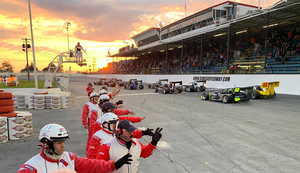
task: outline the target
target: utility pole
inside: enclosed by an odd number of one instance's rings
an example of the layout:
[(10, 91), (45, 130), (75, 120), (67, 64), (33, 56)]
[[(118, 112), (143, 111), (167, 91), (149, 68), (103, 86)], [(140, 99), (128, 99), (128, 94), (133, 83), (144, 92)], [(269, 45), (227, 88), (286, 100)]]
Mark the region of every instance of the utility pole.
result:
[(30, 81), (29, 64), (28, 63), (28, 50), (26, 49), (30, 48), (30, 44), (27, 44), (27, 41), (31, 39), (23, 38), (21, 39), (24, 40), (25, 40), (25, 44), (22, 45), (23, 51), (25, 51), (26, 54), (27, 68), (28, 81)]
[(95, 72), (96, 60), (95, 56), (93, 59), (93, 72)]

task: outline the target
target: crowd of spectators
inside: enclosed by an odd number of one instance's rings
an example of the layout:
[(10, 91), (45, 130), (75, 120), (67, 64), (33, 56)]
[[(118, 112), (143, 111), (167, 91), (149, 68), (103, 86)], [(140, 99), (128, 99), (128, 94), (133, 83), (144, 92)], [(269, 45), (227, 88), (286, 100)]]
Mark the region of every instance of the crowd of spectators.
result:
[[(156, 55), (150, 54), (141, 56), (138, 60), (137, 58), (133, 59), (120, 60), (110, 63), (108, 68), (107, 68), (100, 73), (121, 74), (165, 74), (188, 73), (193, 73), (196, 71), (212, 69), (216, 67), (223, 67), (227, 69), (228, 62), (227, 57), (227, 42), (220, 42), (216, 41), (214, 44), (203, 47), (203, 54), (201, 59), (200, 53), (200, 46), (193, 44), (185, 44), (182, 57), (182, 50), (178, 48), (168, 51), (168, 60), (166, 57), (166, 52), (160, 52)], [(270, 34), (267, 42), (264, 38), (264, 33), (259, 33), (262, 35), (253, 35), (250, 39), (242, 38), (237, 38), (232, 42), (234, 42), (230, 48), (229, 54), (230, 62), (241, 58), (246, 60), (251, 58), (258, 59), (264, 58), (266, 54), (266, 59), (275, 59), (275, 64), (284, 64), (291, 58), (298, 58), (300, 54), (300, 36), (299, 27), (297, 28), (289, 28), (285, 30), (281, 30)], [(127, 46), (119, 51), (125, 51), (131, 48)], [(265, 48), (267, 45), (267, 51)]]

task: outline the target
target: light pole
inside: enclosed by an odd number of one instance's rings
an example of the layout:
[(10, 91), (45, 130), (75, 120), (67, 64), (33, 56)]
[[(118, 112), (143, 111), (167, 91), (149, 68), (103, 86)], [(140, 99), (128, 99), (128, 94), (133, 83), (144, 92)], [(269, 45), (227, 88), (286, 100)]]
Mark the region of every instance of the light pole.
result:
[(31, 13), (30, 0), (28, 0), (29, 14), (30, 22), (31, 34), (32, 50), (33, 57), (34, 69), (35, 84), (35, 88), (38, 89), (38, 84), (36, 71), (36, 67), (35, 54), (34, 42), (33, 33), (32, 22)]
[(161, 30), (162, 28), (165, 23), (163, 20), (162, 22), (161, 22), (157, 24), (156, 23), (156, 27), (160, 27), (160, 34), (159, 32), (160, 38), (160, 42), (161, 40)]
[(69, 36), (68, 32), (69, 28), (69, 25), (71, 25), (71, 23), (67, 23), (67, 28), (66, 26), (67, 33), (68, 47), (68, 51), (70, 51), (69, 46)]

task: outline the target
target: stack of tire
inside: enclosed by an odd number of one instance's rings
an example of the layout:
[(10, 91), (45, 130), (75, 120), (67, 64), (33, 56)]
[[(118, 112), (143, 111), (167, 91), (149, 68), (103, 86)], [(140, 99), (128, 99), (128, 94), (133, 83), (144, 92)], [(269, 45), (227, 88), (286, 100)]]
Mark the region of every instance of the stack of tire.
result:
[(15, 109), (13, 97), (12, 93), (6, 92), (5, 92), (2, 90), (0, 90), (0, 143), (6, 142), (8, 139), (8, 132), (7, 134), (8, 129), (7, 122), (7, 118), (14, 117), (17, 115), (14, 111)]
[(51, 105), (50, 103), (51, 109), (61, 109), (61, 100), (60, 95), (51, 95)]
[(52, 95), (49, 94), (45, 95), (45, 109), (51, 109), (51, 96)]

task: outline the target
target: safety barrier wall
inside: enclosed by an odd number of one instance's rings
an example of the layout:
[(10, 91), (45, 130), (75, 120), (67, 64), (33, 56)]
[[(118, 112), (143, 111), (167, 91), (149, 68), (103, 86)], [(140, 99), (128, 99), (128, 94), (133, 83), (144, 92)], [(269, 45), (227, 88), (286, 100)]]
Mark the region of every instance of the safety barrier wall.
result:
[[(266, 82), (279, 81), (280, 83), (279, 87), (275, 89), (276, 93), (296, 95), (300, 95), (300, 74), (285, 74), (279, 75), (269, 74), (271, 75), (263, 74), (251, 75), (249, 74), (245, 75), (239, 74), (233, 75), (229, 75), (224, 74), (224, 75), (219, 74), (211, 75), (205, 75), (191, 74), (189, 75), (87, 75), (87, 77), (96, 78), (116, 78), (124, 80), (122, 81), (127, 81), (130, 79), (135, 79), (142, 80), (146, 83), (152, 83), (156, 82), (160, 79), (168, 79), (170, 83), (170, 81), (182, 81), (184, 85), (195, 80), (207, 80), (207, 88), (224, 88), (237, 86), (238, 87), (243, 87), (257, 85), (261, 85), (262, 82)], [(95, 81), (90, 81), (93, 82)]]

